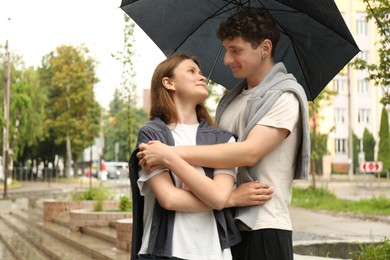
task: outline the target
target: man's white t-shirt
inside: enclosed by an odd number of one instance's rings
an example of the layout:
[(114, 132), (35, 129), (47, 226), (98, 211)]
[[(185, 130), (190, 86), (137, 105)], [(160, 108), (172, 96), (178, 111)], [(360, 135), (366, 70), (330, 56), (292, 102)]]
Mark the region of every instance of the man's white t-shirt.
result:
[[(290, 131), (289, 136), (277, 147), (270, 153), (261, 159), (260, 164), (260, 177), (259, 182), (271, 185), (274, 189), (273, 198), (260, 207), (256, 222), (254, 229), (261, 229), (270, 228), (288, 230), (292, 230), (292, 226), (289, 213), (289, 208), (291, 201), (291, 188), (296, 165), (297, 155), (301, 140), (302, 132), (299, 104), (297, 97), (292, 93), (287, 92), (282, 94), (270, 110), (257, 124), (279, 128), (284, 128)], [(246, 89), (231, 102), (221, 117), (219, 126), (237, 135), (240, 141), (246, 126), (245, 112), (247, 101), (252, 93), (255, 91), (255, 87), (248, 90)]]
[[(205, 212), (176, 212), (175, 217), (173, 233), (173, 249), (172, 247), (173, 256), (184, 259), (199, 260), (227, 260), (232, 258), (230, 249), (221, 250), (216, 223), (213, 211), (207, 211)], [(152, 215), (155, 201), (155, 197), (150, 188), (147, 181), (154, 176), (162, 172), (161, 170), (155, 170), (152, 174), (148, 174), (141, 170), (139, 179), (137, 183), (140, 189), (141, 195), (145, 197), (144, 210), (144, 231), (141, 248), (139, 254), (146, 254), (152, 222)], [(196, 145), (196, 135), (199, 124), (190, 125), (182, 124), (168, 126), (172, 132), (173, 137), (175, 141), (175, 145)], [(228, 174), (236, 178), (236, 172), (234, 168), (229, 169), (215, 169), (213, 174)], [(173, 173), (176, 185), (178, 187), (186, 189), (185, 184)], [(195, 167), (200, 174), (205, 174), (203, 168), (199, 167)], [(234, 142), (234, 137), (228, 142)]]

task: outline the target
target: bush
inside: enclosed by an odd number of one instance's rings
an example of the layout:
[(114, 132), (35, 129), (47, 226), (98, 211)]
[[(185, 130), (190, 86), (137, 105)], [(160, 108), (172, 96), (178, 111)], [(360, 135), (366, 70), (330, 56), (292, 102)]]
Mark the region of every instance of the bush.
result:
[(97, 187), (92, 187), (82, 193), (77, 193), (72, 195), (72, 200), (76, 201), (87, 200), (96, 201), (94, 208), (95, 211), (103, 211), (103, 201), (111, 199), (111, 197), (108, 188), (101, 184)]
[(132, 203), (129, 197), (127, 196), (121, 196), (120, 199), (120, 203), (119, 207), (120, 211), (131, 211), (132, 207)]

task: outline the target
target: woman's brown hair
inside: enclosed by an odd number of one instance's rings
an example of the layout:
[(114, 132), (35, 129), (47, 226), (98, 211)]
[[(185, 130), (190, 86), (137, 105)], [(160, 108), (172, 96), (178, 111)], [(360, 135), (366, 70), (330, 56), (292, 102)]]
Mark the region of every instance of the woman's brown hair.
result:
[[(199, 62), (196, 57), (183, 53), (175, 53), (171, 55), (157, 66), (153, 74), (151, 82), (151, 105), (149, 117), (151, 119), (158, 117), (166, 124), (177, 123), (179, 119), (177, 110), (175, 105), (173, 101), (173, 91), (165, 88), (162, 83), (162, 79), (165, 77), (173, 78), (176, 67), (182, 62), (189, 59), (193, 61), (200, 67)], [(196, 112), (198, 120), (203, 119), (210, 125), (214, 125), (214, 124), (208, 112), (203, 103), (196, 105)]]

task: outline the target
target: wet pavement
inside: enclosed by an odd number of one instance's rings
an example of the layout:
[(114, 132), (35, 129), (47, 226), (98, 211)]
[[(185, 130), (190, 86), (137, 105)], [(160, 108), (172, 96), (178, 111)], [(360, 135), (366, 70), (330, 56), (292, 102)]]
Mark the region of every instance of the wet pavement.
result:
[[(370, 219), (366, 219), (358, 216), (353, 216), (346, 214), (337, 214), (326, 212), (315, 211), (292, 207), (291, 210), (291, 215), (293, 226), (293, 240), (294, 246), (327, 243), (339, 243), (343, 242), (358, 243), (362, 243), (376, 241), (382, 241), (390, 236), (390, 218), (378, 216)], [(386, 180), (379, 181), (371, 176), (360, 176), (350, 180), (345, 176), (335, 176), (329, 181), (319, 177), (316, 181), (316, 187), (324, 187), (335, 193), (337, 197), (352, 200), (382, 196), (390, 198), (390, 182)], [(26, 183), (21, 187), (8, 190), (10, 197), (16, 197), (27, 194), (35, 194), (40, 195), (52, 192), (65, 193), (69, 193), (76, 189), (85, 189), (89, 187), (89, 179), (72, 184), (40, 182)], [(318, 259), (326, 259), (323, 257), (318, 257), (301, 255), (295, 254), (295, 260)], [(294, 183), (295, 186), (304, 188), (310, 186), (312, 181), (298, 181)], [(127, 180), (107, 182), (106, 186), (124, 185), (128, 185)], [(0, 251), (0, 254), (10, 256), (2, 259), (13, 259), (11, 253), (5, 249)], [(98, 185), (98, 182), (94, 181), (92, 185)]]
[[(381, 242), (386, 238), (390, 238), (390, 216), (375, 216), (368, 218), (362, 216), (343, 213), (334, 213), (322, 211), (314, 211), (295, 207), (291, 207), (290, 213), (293, 225), (293, 238), (294, 248), (299, 245), (328, 244), (334, 244), (334, 245), (346, 243), (357, 244), (377, 242)], [(370, 199), (368, 198), (383, 196), (390, 198), (390, 181), (386, 180), (382, 180), (378, 181), (374, 176), (356, 176), (350, 181), (347, 176), (340, 175), (328, 180), (319, 177), (316, 181), (316, 187), (321, 187), (326, 188), (331, 191), (339, 198), (351, 200)], [(306, 188), (313, 183), (310, 181), (298, 181), (293, 184), (297, 187)], [(331, 258), (317, 258), (310, 256), (296, 255), (295, 260), (306, 259), (333, 259)]]

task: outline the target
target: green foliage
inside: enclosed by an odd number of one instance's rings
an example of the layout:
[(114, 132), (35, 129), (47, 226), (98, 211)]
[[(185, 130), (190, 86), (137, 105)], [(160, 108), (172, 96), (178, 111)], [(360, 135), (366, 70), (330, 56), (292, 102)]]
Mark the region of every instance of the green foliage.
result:
[(387, 110), (383, 107), (381, 115), (381, 120), (379, 134), (379, 144), (378, 157), (378, 161), (382, 161), (383, 163), (383, 170), (384, 172), (389, 171), (390, 173), (390, 140), (389, 123), (389, 119)]
[[(68, 135), (71, 141), (72, 154), (74, 158), (78, 158), (85, 148), (89, 146), (94, 142), (94, 138), (98, 136), (99, 127), (100, 111), (98, 103), (94, 100), (93, 91), (93, 86), (97, 81), (95, 74), (95, 61), (88, 56), (89, 51), (86, 47), (59, 46), (55, 51), (48, 54), (43, 58), (42, 67), (39, 69), (41, 88), (45, 90), (51, 102), (45, 109), (47, 116), (43, 125), (45, 130), (44, 137), (41, 143), (40, 151), (52, 154), (57, 154), (65, 158), (65, 143)], [(47, 151), (47, 147), (51, 147), (51, 151)]]
[(354, 169), (358, 168), (359, 166), (359, 159), (360, 145), (360, 141), (358, 137), (357, 137), (355, 133), (353, 133), (353, 165)]
[(312, 143), (311, 159), (315, 164), (315, 169), (316, 173), (318, 173), (322, 172), (322, 157), (327, 154), (328, 154), (327, 146), (328, 134), (317, 133), (315, 136), (313, 132), (310, 133), (311, 145)]
[(93, 200), (100, 201), (112, 199), (110, 194), (109, 189), (102, 184), (98, 185), (100, 186), (92, 187), (82, 193), (77, 193), (72, 195), (72, 200), (76, 201), (85, 200)]
[(96, 187), (92, 187), (82, 193), (78, 193), (72, 194), (72, 200), (75, 201), (80, 201), (85, 200), (96, 201), (94, 208), (95, 211), (103, 211), (103, 201), (106, 200), (112, 199), (112, 197), (110, 194), (109, 189), (102, 184), (100, 184), (100, 185)]
[[(46, 93), (40, 89), (38, 73), (33, 67), (26, 68), (22, 59), (18, 54), (13, 52), (10, 63), (11, 74), (10, 83), (10, 100), (9, 143), (13, 153), (14, 165), (20, 165), (27, 160), (27, 154), (31, 147), (37, 143), (43, 132), (44, 107), (47, 102)], [(4, 57), (0, 52), (0, 75), (4, 75)], [(4, 81), (0, 80), (0, 99), (3, 100), (4, 96)], [(1, 127), (5, 124), (4, 113), (0, 112), (0, 123)], [(3, 143), (3, 137), (0, 142)], [(1, 106), (0, 111), (3, 110)]]
[[(309, 117), (311, 122), (310, 129), (311, 152), (310, 156), (312, 169), (311, 170), (312, 174), (318, 173), (322, 168), (322, 157), (329, 153), (327, 147), (328, 133), (320, 133), (318, 129), (319, 129), (319, 124), (321, 117), (320, 112), (322, 107), (326, 106), (330, 104), (334, 95), (336, 94), (333, 90), (325, 89), (316, 97), (315, 101), (308, 102), (309, 113)], [(312, 179), (315, 180), (315, 178)]]
[(390, 199), (383, 196), (375, 197), (368, 199), (364, 199), (356, 201), (347, 200), (343, 199), (338, 199), (335, 194), (323, 188), (316, 188), (310, 187), (306, 189), (301, 189), (293, 187), (292, 205), (295, 206), (317, 210), (326, 210), (334, 212), (343, 212), (363, 214), (372, 216), (377, 215), (390, 215)]
[(103, 210), (103, 202), (102, 200), (98, 200), (98, 202), (97, 200), (94, 206), (94, 211), (98, 212), (102, 212)]
[(127, 212), (127, 211), (131, 211), (132, 207), (132, 203), (130, 197), (128, 196), (121, 196), (120, 199), (120, 203), (119, 207), (120, 211)]
[(359, 254), (357, 259), (362, 260), (386, 260), (390, 259), (390, 240), (386, 238), (385, 238), (383, 242), (378, 244), (373, 243), (373, 242), (365, 246), (363, 245), (360, 246), (361, 250), (361, 253)]
[[(115, 157), (115, 143), (117, 142), (119, 145), (118, 161), (128, 161), (130, 157), (130, 153), (128, 140), (129, 135), (131, 136), (132, 144), (131, 142), (130, 147), (135, 147), (135, 143), (137, 138), (138, 129), (147, 122), (148, 118), (146, 112), (142, 109), (132, 108), (131, 111), (132, 118), (131, 119), (131, 125), (127, 124), (128, 110), (126, 106), (125, 107), (125, 102), (119, 98), (113, 100), (110, 105), (111, 109), (109, 116), (113, 119), (111, 124), (107, 124), (104, 129), (105, 144), (104, 147), (104, 161), (114, 161)], [(108, 119), (104, 121), (110, 121)]]
[(376, 142), (374, 136), (369, 131), (366, 127), (364, 130), (363, 137), (363, 150), (365, 154), (365, 160), (368, 161), (374, 161), (375, 157), (375, 149)]
[(128, 161), (130, 154), (135, 147), (137, 138), (137, 134), (140, 126), (146, 123), (147, 119), (146, 112), (136, 108), (138, 98), (137, 97), (137, 87), (134, 82), (135, 72), (133, 61), (134, 52), (134, 45), (135, 39), (134, 32), (135, 24), (128, 15), (124, 14), (125, 25), (124, 30), (124, 37), (123, 50), (112, 56), (122, 63), (122, 76), (121, 89), (115, 92), (114, 100), (110, 104), (110, 117), (115, 119), (113, 125), (108, 125), (105, 129), (105, 138), (106, 144), (104, 148), (104, 158), (107, 162), (115, 159), (115, 143), (119, 143), (119, 149), (118, 160), (123, 161)]

